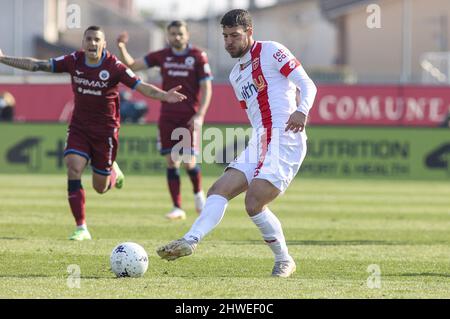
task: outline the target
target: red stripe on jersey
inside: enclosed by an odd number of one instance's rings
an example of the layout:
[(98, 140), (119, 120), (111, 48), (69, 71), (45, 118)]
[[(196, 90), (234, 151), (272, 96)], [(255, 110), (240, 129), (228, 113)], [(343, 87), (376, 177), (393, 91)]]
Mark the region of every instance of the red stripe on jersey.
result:
[(271, 140), (272, 130), (272, 116), (269, 102), (268, 91), (268, 84), (262, 71), (260, 57), (262, 48), (262, 44), (257, 41), (255, 46), (251, 49), (252, 71), (252, 75), (253, 81), (258, 91), (257, 99), (259, 106), (263, 126), (265, 130), (261, 137), (261, 144), (262, 146), (261, 153), (255, 172), (254, 177), (258, 175), (260, 169), (263, 165), (264, 160)]
[(242, 108), (243, 109), (247, 109), (247, 106), (245, 101), (239, 101), (241, 109)]
[(300, 65), (300, 62), (295, 58), (289, 61), (280, 69), (280, 73), (284, 75), (286, 77), (297, 67)]

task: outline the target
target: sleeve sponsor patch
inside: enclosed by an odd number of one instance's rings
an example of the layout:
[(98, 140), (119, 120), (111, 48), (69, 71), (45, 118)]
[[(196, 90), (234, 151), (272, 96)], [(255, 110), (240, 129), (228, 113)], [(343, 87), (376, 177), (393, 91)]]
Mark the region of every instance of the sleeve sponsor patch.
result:
[(284, 65), (280, 70), (280, 73), (284, 75), (286, 77), (296, 68), (300, 65), (300, 62), (295, 58), (293, 58), (285, 64)]
[(291, 58), (291, 54), (285, 50), (281, 48), (280, 48), (272, 55), (275, 60), (280, 63), (284, 60), (288, 58)]
[(127, 67), (126, 72), (129, 76), (133, 78), (137, 76), (135, 74), (129, 67), (128, 69)]

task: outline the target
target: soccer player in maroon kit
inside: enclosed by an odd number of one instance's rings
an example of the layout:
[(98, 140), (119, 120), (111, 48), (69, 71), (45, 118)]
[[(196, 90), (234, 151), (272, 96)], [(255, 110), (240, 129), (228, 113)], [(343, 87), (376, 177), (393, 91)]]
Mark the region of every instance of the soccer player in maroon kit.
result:
[(183, 162), (192, 183), (196, 210), (200, 214), (205, 202), (205, 197), (202, 190), (200, 169), (196, 162), (196, 133), (203, 123), (206, 112), (209, 106), (212, 92), (211, 84), (212, 76), (206, 53), (198, 48), (189, 44), (189, 35), (186, 23), (182, 21), (172, 21), (167, 28), (167, 36), (169, 47), (149, 54), (142, 58), (136, 60), (127, 52), (126, 45), (128, 38), (127, 33), (123, 33), (119, 36), (117, 41), (122, 61), (134, 71), (142, 70), (156, 66), (160, 67), (163, 82), (162, 86), (165, 90), (172, 86), (182, 84), (180, 92), (186, 95), (187, 99), (181, 102), (170, 104), (163, 101), (158, 125), (161, 148), (159, 153), (166, 157), (167, 167), (167, 180), (174, 208), (166, 216), (169, 220), (186, 219), (186, 214), (181, 208), (181, 201), (179, 169), (181, 162), (181, 156), (176, 151), (178, 140), (172, 139), (172, 132), (176, 133), (176, 129), (184, 128), (186, 134), (182, 136), (183, 150), (190, 154), (183, 154)]
[(114, 187), (119, 188), (123, 187), (123, 174), (115, 161), (118, 145), (118, 135), (120, 124), (119, 99), (118, 84), (122, 83), (146, 96), (170, 103), (180, 102), (187, 97), (176, 91), (182, 87), (178, 86), (167, 92), (144, 82), (137, 78), (131, 70), (119, 61), (116, 57), (106, 50), (105, 34), (99, 26), (91, 26), (85, 31), (82, 44), (82, 49), (71, 54), (48, 60), (39, 60), (31, 58), (20, 58), (4, 56), (0, 49), (0, 62), (13, 67), (29, 71), (40, 71), (70, 74), (75, 101), (74, 111), (69, 125), (64, 156), (67, 168), (68, 182), (68, 200), (77, 225), (75, 232), (68, 238), (72, 240), (82, 240), (91, 239), (85, 220), (85, 193), (81, 183), (81, 176), (86, 166), (90, 161), (93, 171), (93, 187), (98, 193), (102, 194)]

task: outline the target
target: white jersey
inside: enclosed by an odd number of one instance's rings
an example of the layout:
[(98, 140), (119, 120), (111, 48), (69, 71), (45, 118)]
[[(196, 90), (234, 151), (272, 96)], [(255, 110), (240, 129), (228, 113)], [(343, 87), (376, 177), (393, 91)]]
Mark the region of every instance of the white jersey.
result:
[[(296, 109), (307, 115), (313, 103), (316, 92), (316, 87), (306, 73), (298, 60), (291, 54), (289, 50), (279, 43), (271, 41), (255, 41), (250, 50), (241, 58), (231, 71), (230, 80), (242, 108), (246, 110), (251, 125), (256, 129), (262, 128), (269, 129), (276, 127), (280, 128), (285, 127), (290, 116)], [(297, 87), (301, 93), (301, 102), (297, 106), (296, 99)]]

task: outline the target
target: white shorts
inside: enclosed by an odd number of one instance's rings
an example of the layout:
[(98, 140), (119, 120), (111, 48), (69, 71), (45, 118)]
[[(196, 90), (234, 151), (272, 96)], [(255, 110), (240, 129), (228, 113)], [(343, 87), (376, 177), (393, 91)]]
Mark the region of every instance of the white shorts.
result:
[(305, 132), (294, 133), (291, 131), (285, 132), (283, 128), (272, 128), (269, 144), (267, 141), (267, 134), (260, 130), (259, 131), (253, 130), (251, 138), (247, 147), (234, 161), (230, 163), (226, 169), (233, 168), (238, 170), (244, 173), (249, 184), (255, 178), (264, 179), (271, 183), (283, 193), (296, 175), (306, 154), (307, 148), (306, 141), (307, 137)]

